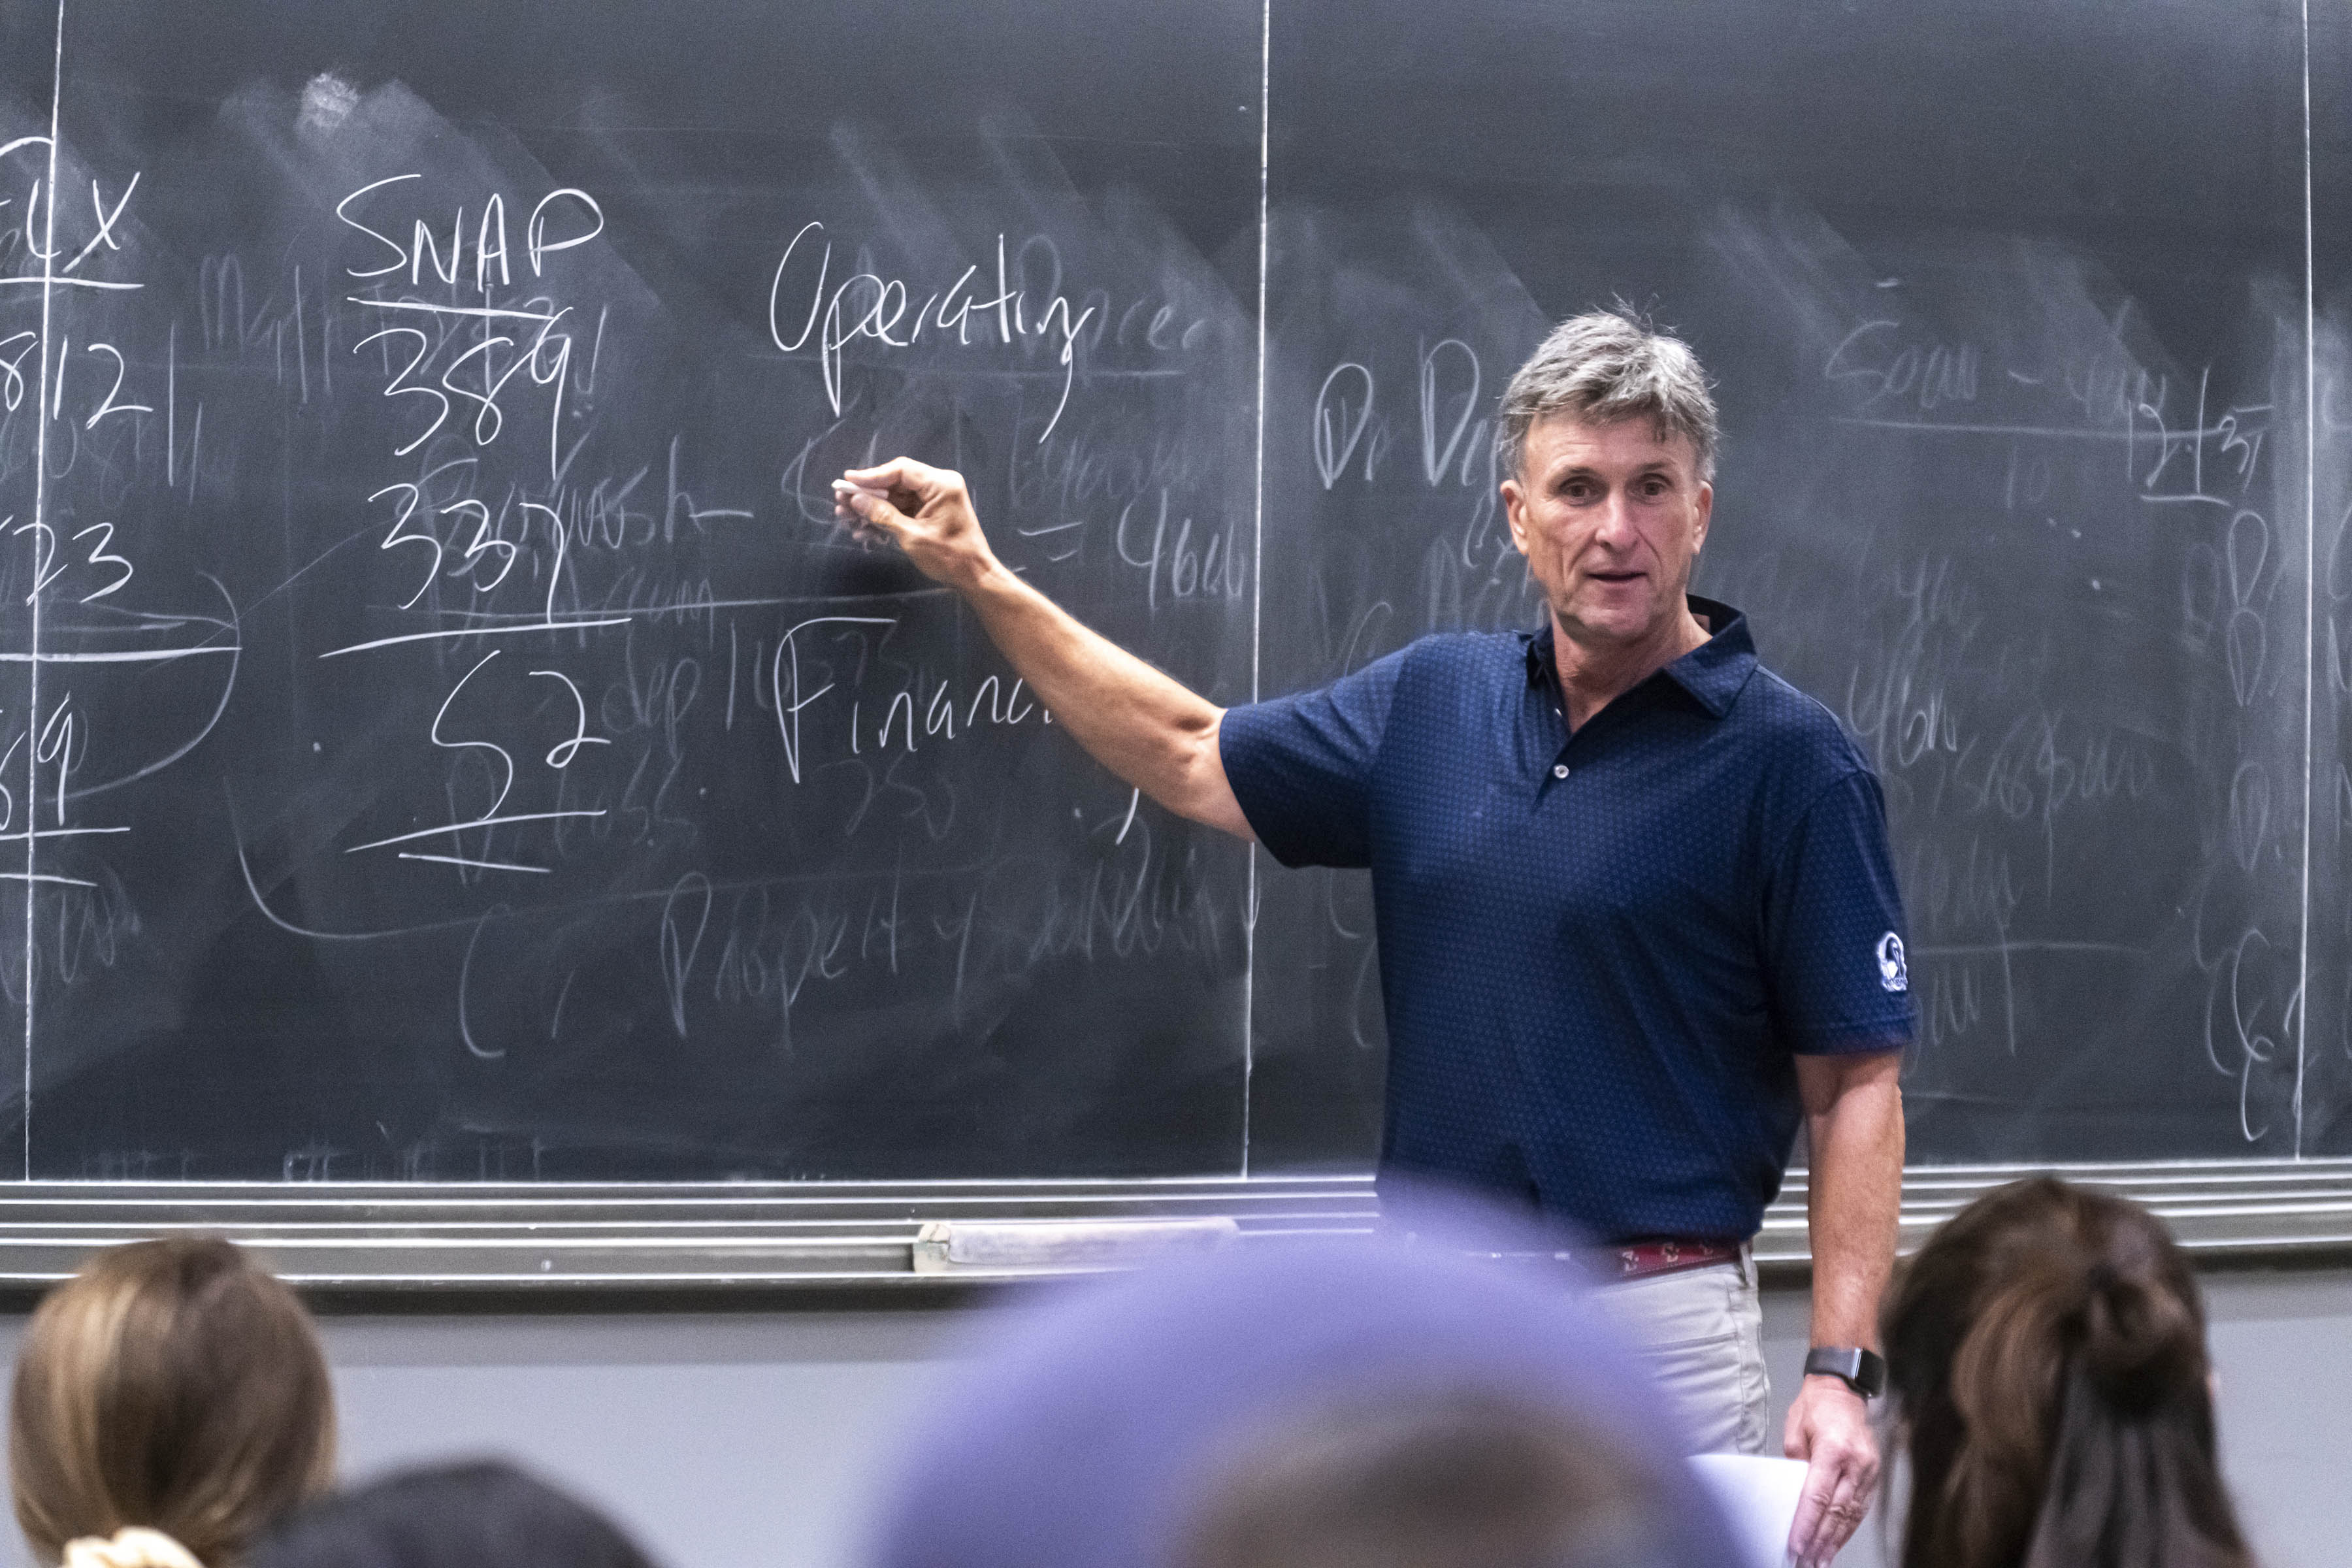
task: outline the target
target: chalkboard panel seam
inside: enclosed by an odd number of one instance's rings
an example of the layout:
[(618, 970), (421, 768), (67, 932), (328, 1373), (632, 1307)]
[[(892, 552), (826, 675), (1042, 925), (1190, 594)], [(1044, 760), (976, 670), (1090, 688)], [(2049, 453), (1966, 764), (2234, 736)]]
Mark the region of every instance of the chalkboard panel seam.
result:
[[(1255, 436), (1253, 459), (1253, 554), (1251, 574), (1250, 701), (1261, 701), (1263, 574), (1265, 514), (1268, 296), (1270, 266), (1270, 167), (1272, 0), (1262, 0), (1257, 279), (1255, 336)], [(1258, 907), (1259, 846), (1253, 839), (1247, 846), (1244, 897), (1249, 913), (1244, 933), (1242, 1152), (1240, 1173), (1244, 1178), (1250, 1174), (1250, 1140), (1255, 1059), (1254, 1028), (1256, 968), (1255, 924)]]
[(2318, 438), (2312, 125), (2309, 3), (2301, 0), (2304, 237), (2305, 423), (2304, 467), (2305, 537), (2304, 556), (2305, 669), (2303, 728), (2304, 769), (2301, 831), (2300, 918), (2298, 945), (2299, 1003), (2296, 1011), (2296, 1058), (2292, 1106), (2294, 1156), (2303, 1154), (2311, 963), (2311, 861), (2313, 776), (2317, 764), (2315, 739), (2317, 648), (2316, 585), (2318, 553), (2316, 514), (2316, 457)]

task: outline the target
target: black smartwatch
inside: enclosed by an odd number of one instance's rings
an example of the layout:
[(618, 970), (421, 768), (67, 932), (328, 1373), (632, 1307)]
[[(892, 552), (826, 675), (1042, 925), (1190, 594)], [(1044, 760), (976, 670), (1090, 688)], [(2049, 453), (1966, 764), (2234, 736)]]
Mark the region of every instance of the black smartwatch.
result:
[(1851, 1347), (1816, 1347), (1810, 1350), (1803, 1367), (1804, 1374), (1836, 1376), (1864, 1400), (1874, 1399), (1884, 1394), (1887, 1370), (1885, 1359), (1869, 1350)]

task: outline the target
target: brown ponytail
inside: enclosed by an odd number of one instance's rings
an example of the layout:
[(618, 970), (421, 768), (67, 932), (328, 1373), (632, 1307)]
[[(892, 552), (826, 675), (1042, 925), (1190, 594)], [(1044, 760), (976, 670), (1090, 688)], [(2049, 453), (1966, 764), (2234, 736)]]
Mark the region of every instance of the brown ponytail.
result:
[(2201, 1301), (2187, 1260), (2153, 1215), (2126, 1201), (2038, 1177), (1991, 1193), (1948, 1223), (1908, 1266), (1885, 1315), (1893, 1389), (1911, 1458), (1912, 1500), (1904, 1532), (1903, 1568), (2252, 1568), (2218, 1467)]

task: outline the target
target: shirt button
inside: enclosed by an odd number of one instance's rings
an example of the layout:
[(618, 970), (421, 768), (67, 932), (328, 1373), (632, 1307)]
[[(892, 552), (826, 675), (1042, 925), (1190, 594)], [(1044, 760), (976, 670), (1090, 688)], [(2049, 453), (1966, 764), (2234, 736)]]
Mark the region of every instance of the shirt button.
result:
[(1557, 779), (1566, 779), (1569, 775), (1570, 771), (1568, 765), (1564, 763), (1556, 763), (1552, 770), (1553, 776)]

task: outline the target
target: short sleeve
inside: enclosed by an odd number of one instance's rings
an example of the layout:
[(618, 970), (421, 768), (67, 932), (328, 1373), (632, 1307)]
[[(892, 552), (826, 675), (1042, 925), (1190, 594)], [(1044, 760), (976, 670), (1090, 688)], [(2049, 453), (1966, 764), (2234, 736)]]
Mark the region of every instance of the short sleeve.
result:
[(1256, 839), (1285, 867), (1319, 866), (1360, 868), (1370, 864), (1372, 779), (1405, 650), (1398, 651), (1320, 689), (1228, 710), (1222, 721), (1219, 749), (1229, 784)]
[(1916, 1014), (1909, 986), (1905, 922), (1887, 843), (1883, 796), (1873, 774), (1859, 769), (1821, 792), (1783, 844), (1768, 889), (1764, 914), (1765, 956), (1778, 1035), (1798, 1054), (1854, 1053), (1901, 1048), (1913, 1038)]

